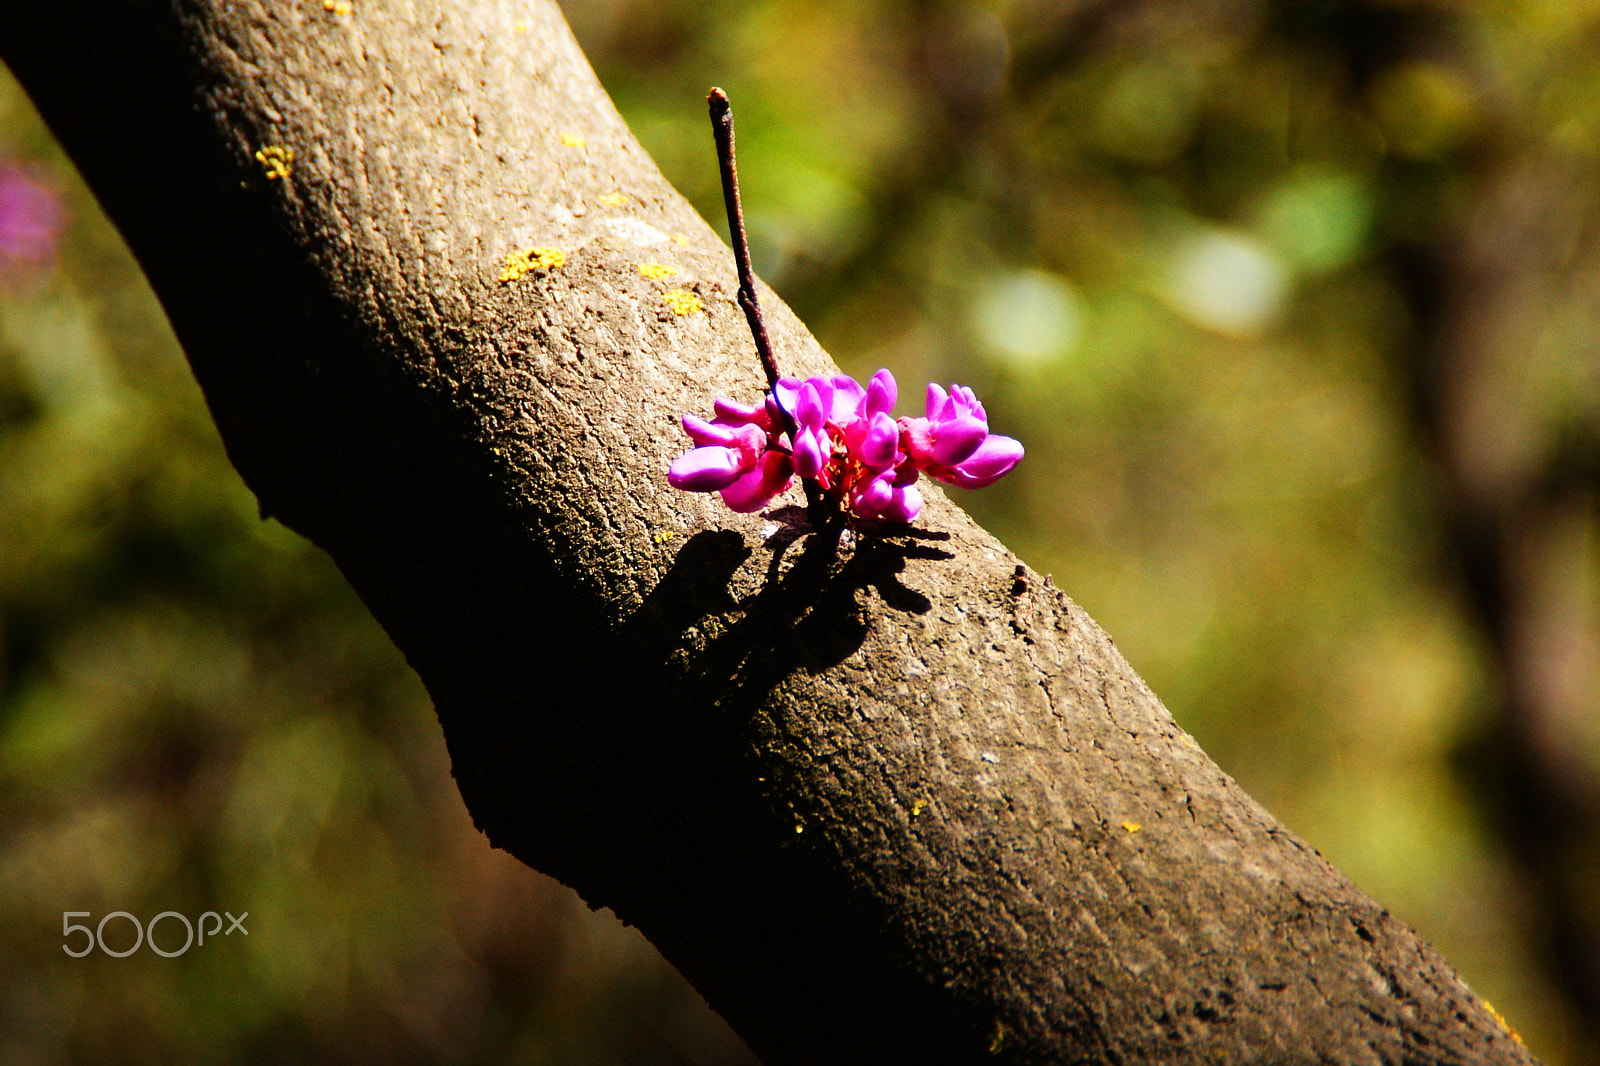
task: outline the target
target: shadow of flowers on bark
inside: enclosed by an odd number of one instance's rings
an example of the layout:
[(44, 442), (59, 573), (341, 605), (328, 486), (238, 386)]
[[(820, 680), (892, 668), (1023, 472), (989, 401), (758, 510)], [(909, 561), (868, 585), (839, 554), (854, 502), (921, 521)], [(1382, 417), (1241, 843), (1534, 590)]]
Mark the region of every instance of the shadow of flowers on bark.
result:
[(800, 508), (784, 508), (766, 515), (779, 523), (759, 550), (770, 552), (764, 582), (756, 592), (739, 599), (734, 592), (736, 572), (756, 554), (739, 534), (727, 530), (696, 533), (679, 551), (669, 571), (615, 635), (619, 646), (629, 649), (630, 661), (641, 657), (662, 672), (662, 681), (700, 709), (753, 711), (776, 685), (796, 671), (815, 673), (838, 665), (859, 650), (870, 628), (870, 602), (859, 594), (871, 589), (890, 610), (920, 614), (932, 609), (927, 597), (901, 580), (909, 559), (953, 559), (953, 554), (930, 543), (949, 540), (949, 534), (899, 526), (867, 527), (843, 535), (813, 533)]

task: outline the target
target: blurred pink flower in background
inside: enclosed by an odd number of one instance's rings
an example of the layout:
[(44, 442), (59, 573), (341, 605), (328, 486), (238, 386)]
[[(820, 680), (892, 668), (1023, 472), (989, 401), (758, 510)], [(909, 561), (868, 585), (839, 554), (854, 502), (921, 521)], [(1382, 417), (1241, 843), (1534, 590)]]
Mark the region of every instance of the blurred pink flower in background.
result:
[(23, 268), (43, 265), (53, 261), (57, 240), (65, 224), (65, 211), (57, 192), (13, 163), (0, 162), (0, 274), (8, 274)]

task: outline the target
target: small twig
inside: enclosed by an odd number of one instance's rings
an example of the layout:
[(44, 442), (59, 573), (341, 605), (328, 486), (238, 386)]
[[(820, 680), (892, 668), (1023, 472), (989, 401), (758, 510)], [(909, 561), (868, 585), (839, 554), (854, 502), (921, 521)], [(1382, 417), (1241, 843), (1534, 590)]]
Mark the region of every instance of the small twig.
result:
[[(708, 106), (712, 124), (739, 284), (738, 301), (744, 311), (763, 367), (772, 401), (781, 415), (793, 441), (799, 430), (798, 422), (776, 393), (779, 374), (761, 309), (749, 249), (738, 184), (731, 103), (723, 89), (713, 87), (708, 94)], [(814, 528), (820, 530), (831, 528), (840, 514), (812, 479), (801, 478), (802, 486), (808, 502), (808, 515)]]
[(712, 88), (708, 96), (708, 104), (716, 146), (722, 185), (739, 281), (738, 300), (745, 313), (767, 378), (769, 390), (775, 390), (779, 375), (758, 298), (740, 197), (735, 156), (733, 119), (730, 101), (722, 88)]

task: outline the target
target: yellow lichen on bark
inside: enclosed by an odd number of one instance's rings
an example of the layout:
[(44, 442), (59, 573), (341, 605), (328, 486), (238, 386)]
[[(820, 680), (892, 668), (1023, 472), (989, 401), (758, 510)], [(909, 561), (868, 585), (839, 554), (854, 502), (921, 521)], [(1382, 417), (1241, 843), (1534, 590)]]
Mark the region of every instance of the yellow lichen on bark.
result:
[(263, 166), (267, 180), (287, 179), (290, 175), (294, 152), (292, 148), (277, 146), (265, 146), (254, 153), (255, 160)]
[(675, 315), (684, 316), (703, 312), (704, 306), (700, 298), (693, 293), (682, 289), (673, 289), (662, 294), (662, 300)]
[(1488, 1000), (1482, 1000), (1485, 1009), (1511, 1038), (1519, 1044), (1525, 1044), (1515, 1029), (1511, 1026), (1500, 1012)]
[(508, 254), (499, 277), (500, 282), (513, 282), (536, 270), (553, 270), (563, 266), (566, 260), (566, 253), (558, 248), (547, 246), (540, 246)]

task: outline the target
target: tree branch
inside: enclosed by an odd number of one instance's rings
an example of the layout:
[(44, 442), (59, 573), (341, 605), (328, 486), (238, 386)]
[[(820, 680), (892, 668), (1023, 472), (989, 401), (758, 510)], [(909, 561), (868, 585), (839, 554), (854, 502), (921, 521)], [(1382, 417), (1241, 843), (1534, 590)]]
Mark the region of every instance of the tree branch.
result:
[[(1531, 1062), (1436, 953), (1273, 820), (1198, 750), (1083, 611), (933, 491), (915, 531), (842, 551), (832, 537), (807, 536), (789, 513), (742, 517), (664, 484), (682, 410), (707, 411), (714, 393), (752, 402), (762, 393), (725, 247), (662, 178), (627, 132), (550, 2), (360, 4), (343, 16), (317, 5), (157, 0), (140, 4), (9, 4), (0, 9), (0, 48), (130, 243), (169, 312), (236, 466), (269, 512), (329, 551), (433, 694), (464, 799), (490, 840), (642, 928), (768, 1062), (1090, 1061)], [(832, 372), (830, 360), (770, 292), (771, 336), (792, 374)], [(706, 309), (679, 316), (639, 264), (669, 264)], [(508, 254), (556, 247), (565, 261), (502, 281)]]

